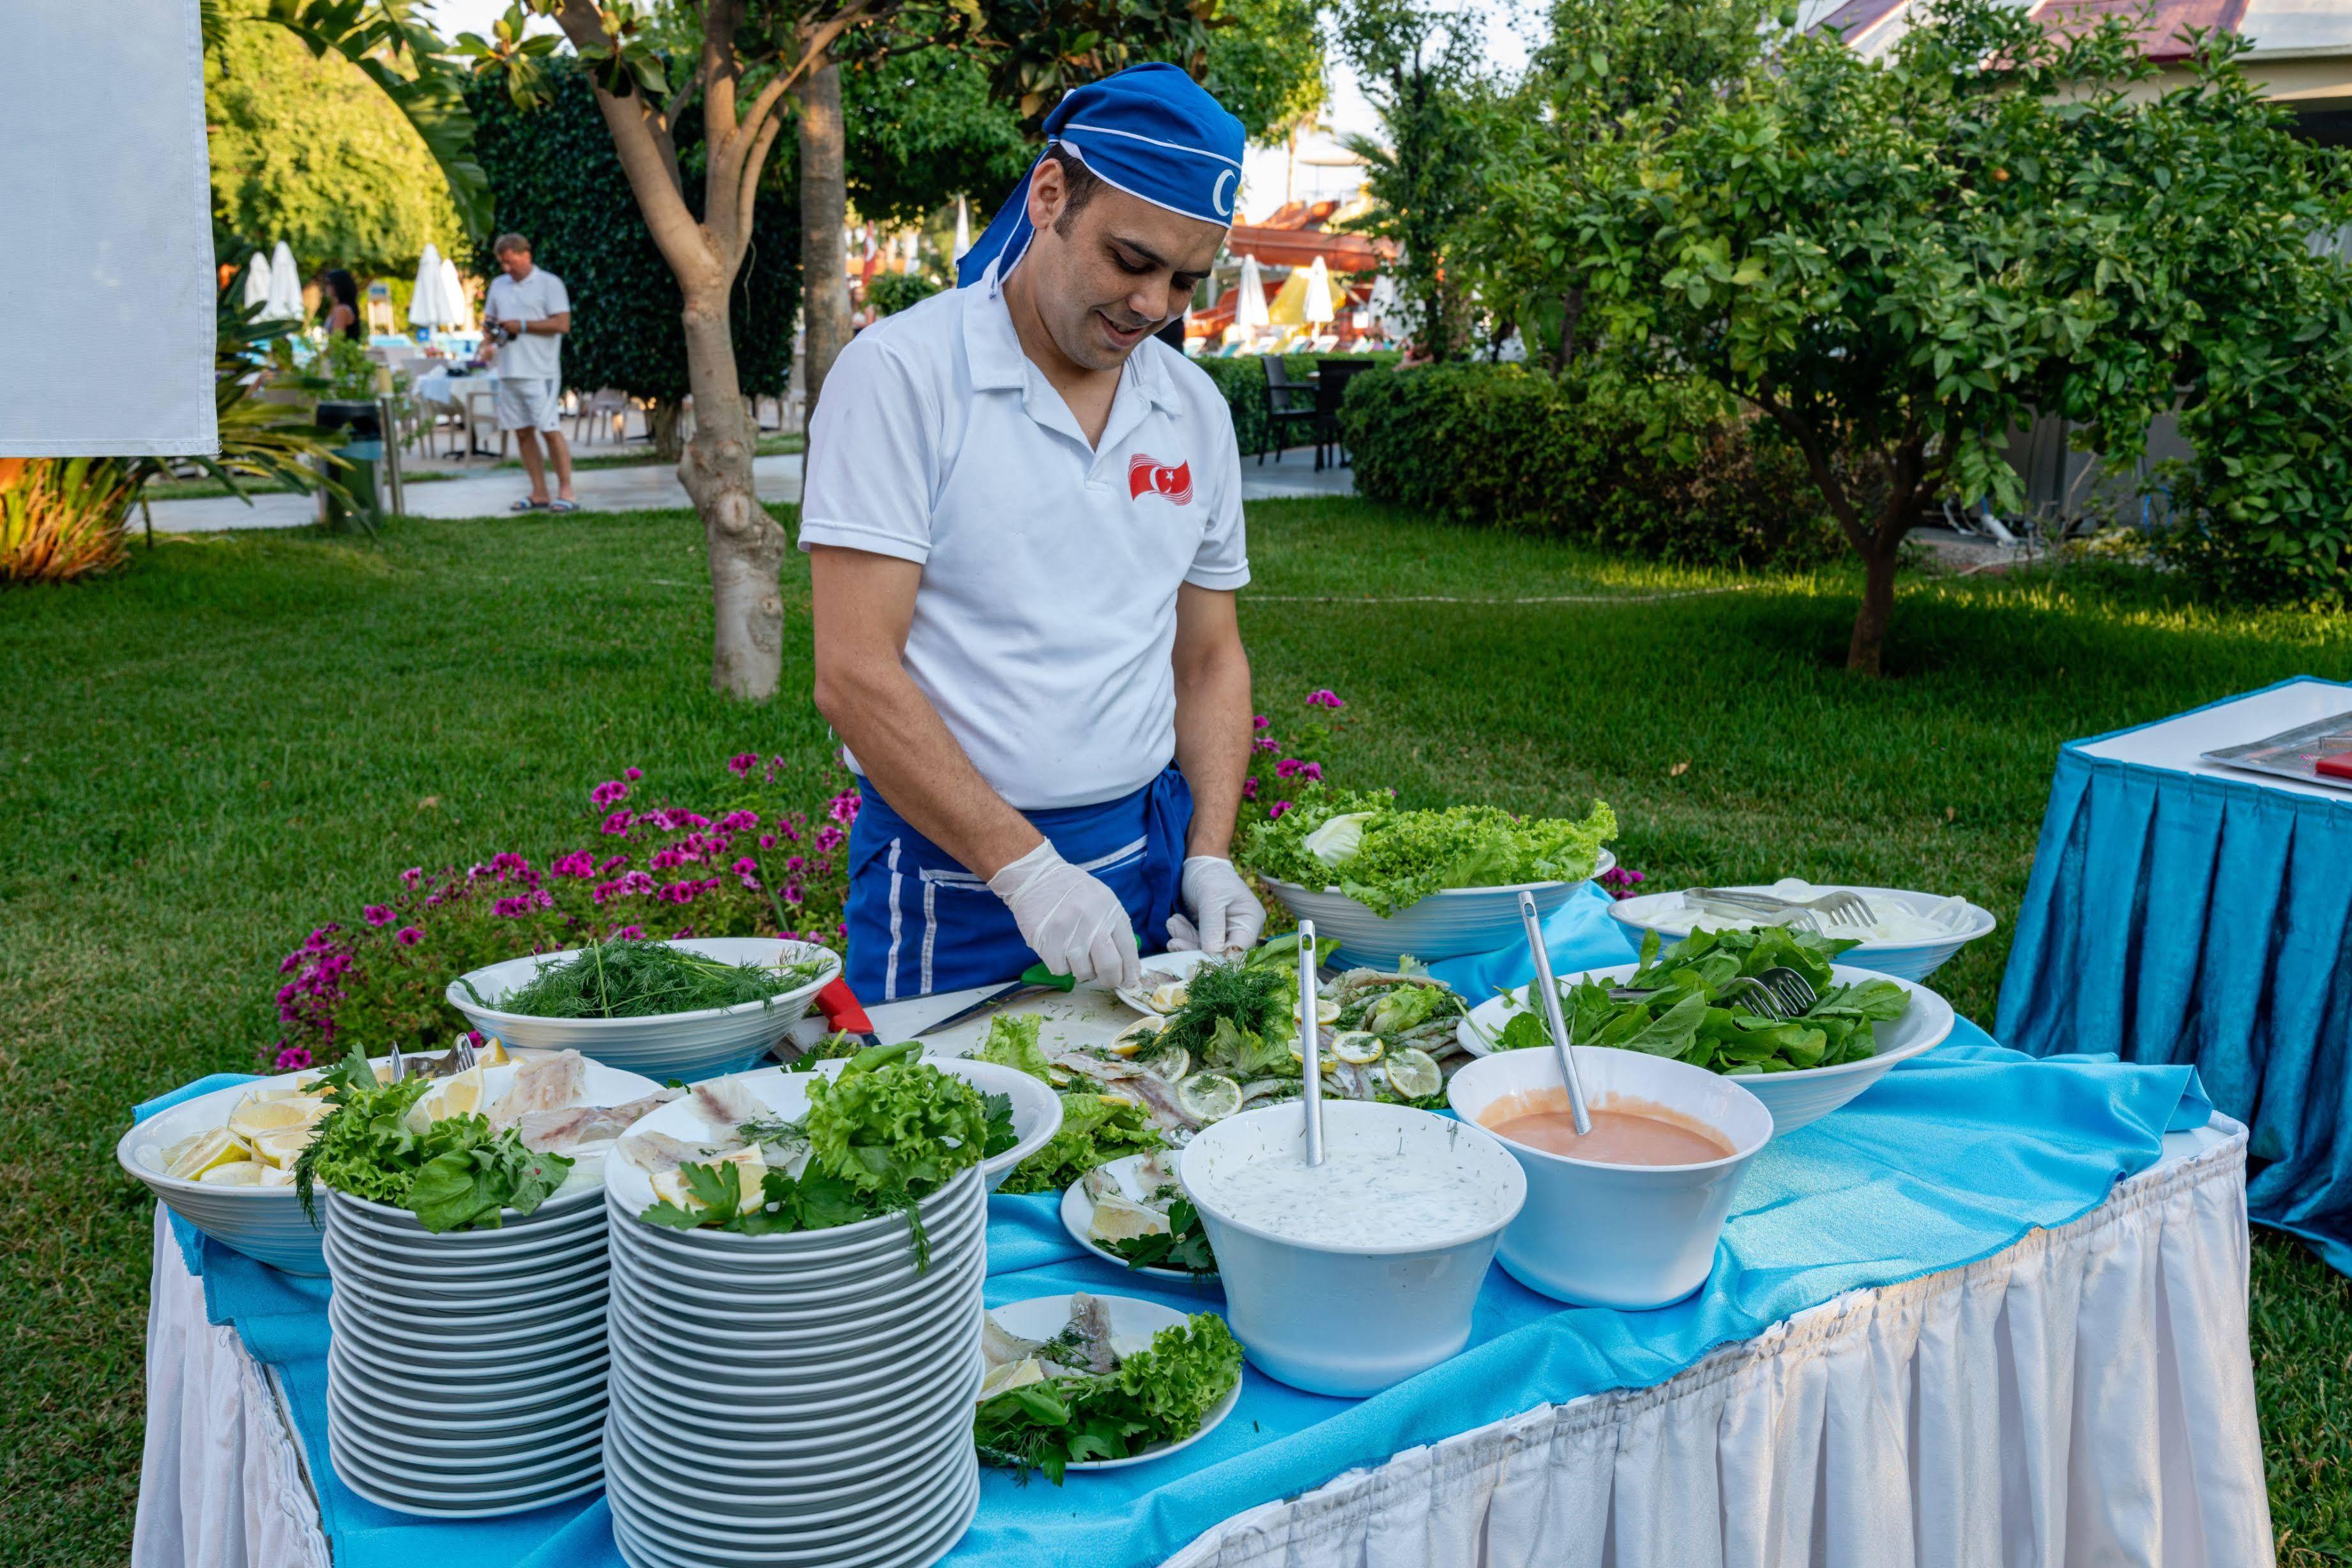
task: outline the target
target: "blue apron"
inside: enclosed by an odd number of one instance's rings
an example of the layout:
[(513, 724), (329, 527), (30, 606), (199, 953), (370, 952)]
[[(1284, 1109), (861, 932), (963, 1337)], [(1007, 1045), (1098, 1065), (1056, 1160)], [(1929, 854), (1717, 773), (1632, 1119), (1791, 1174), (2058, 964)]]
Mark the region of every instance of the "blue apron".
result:
[[(846, 978), (860, 1001), (872, 1004), (1014, 979), (1039, 956), (1023, 940), (1010, 909), (974, 874), (907, 823), (867, 781), (861, 781), (862, 803), (849, 836)], [(1163, 949), (1169, 916), (1175, 913), (1192, 801), (1181, 774), (1171, 765), (1145, 788), (1109, 802), (1024, 813), (1065, 859), (1099, 878), (1120, 897), (1144, 954)]]

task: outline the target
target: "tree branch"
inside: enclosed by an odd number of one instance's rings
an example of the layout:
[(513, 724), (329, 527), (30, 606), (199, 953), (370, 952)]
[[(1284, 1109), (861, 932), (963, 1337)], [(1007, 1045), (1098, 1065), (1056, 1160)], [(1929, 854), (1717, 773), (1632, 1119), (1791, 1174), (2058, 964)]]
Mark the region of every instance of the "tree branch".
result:
[(1849, 543), (1866, 559), (1871, 556), (1871, 535), (1863, 527), (1850, 497), (1815, 433), (1799, 413), (1774, 396), (1769, 384), (1759, 383), (1757, 391), (1745, 396), (1773, 417), (1796, 443), (1820, 491)]
[[(709, 251), (685, 201), (673, 141), (640, 94), (619, 99), (598, 86), (593, 96), (613, 136), (614, 148), (652, 236), (673, 272), (681, 280), (709, 263)], [(556, 19), (576, 49), (584, 44), (610, 43), (592, 0), (564, 0)]]
[(746, 159), (738, 195), (737, 218), (730, 244), (734, 266), (739, 267), (753, 227), (753, 210), (764, 162), (785, 121), (783, 115), (772, 113), (767, 118), (755, 137)]

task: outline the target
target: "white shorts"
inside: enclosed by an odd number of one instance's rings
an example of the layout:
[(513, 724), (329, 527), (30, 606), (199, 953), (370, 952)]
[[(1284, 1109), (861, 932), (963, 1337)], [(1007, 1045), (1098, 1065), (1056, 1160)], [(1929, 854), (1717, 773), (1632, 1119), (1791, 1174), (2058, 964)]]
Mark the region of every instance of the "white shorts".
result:
[(498, 427), (503, 431), (531, 429), (546, 432), (558, 431), (561, 413), (561, 385), (554, 378), (499, 378), (497, 382), (496, 407)]

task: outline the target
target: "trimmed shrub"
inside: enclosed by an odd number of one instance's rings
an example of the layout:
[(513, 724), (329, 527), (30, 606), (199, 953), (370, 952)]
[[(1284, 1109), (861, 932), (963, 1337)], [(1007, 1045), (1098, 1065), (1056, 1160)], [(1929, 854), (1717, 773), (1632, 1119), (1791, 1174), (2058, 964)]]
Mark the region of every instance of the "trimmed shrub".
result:
[(1699, 565), (1794, 568), (1834, 559), (1844, 547), (1799, 455), (1709, 384), (1693, 380), (1643, 380), (1606, 368), (1559, 377), (1516, 364), (1455, 364), (1355, 378), (1339, 419), (1354, 463), (1358, 495), (1416, 507), (1464, 523), (1526, 530), (1603, 549)]

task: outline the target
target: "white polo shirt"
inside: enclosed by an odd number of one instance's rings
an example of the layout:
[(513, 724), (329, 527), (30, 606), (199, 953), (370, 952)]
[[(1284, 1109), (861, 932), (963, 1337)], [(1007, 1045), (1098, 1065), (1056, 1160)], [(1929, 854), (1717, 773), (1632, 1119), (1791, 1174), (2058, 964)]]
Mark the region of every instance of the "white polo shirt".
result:
[[(536, 267), (519, 282), (501, 271), (490, 280), (483, 311), (487, 319), (533, 322), (570, 311), (572, 306), (562, 280), (544, 268)], [(544, 334), (524, 334), (499, 347), (493, 364), (493, 374), (499, 379), (561, 381), (561, 336)]]
[(903, 663), (982, 777), (1016, 809), (1041, 810), (1115, 800), (1147, 784), (1173, 758), (1175, 699), (1171, 660), (1179, 586), (1234, 591), (1248, 582), (1238, 448), (1226, 402), (1206, 374), (1165, 343), (1148, 339), (1129, 357), (1099, 446), (1090, 447), (1066, 402), (1022, 350), (992, 267), (977, 283), (935, 296), (860, 331), (827, 375), (811, 429), (799, 538), (802, 548), (838, 545), (923, 565)]

